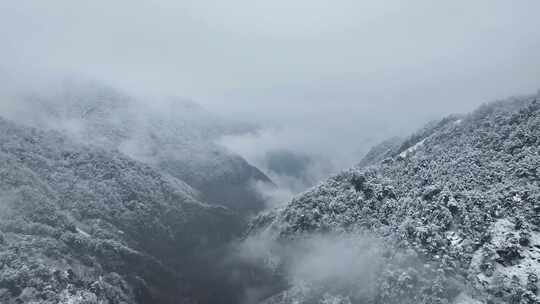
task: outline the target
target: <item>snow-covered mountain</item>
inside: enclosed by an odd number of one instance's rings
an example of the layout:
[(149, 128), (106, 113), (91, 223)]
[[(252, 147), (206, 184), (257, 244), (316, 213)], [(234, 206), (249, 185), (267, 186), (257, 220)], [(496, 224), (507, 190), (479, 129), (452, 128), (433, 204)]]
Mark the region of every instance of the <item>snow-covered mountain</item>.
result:
[(241, 252), (282, 280), (285, 287), (262, 292), (267, 295), (265, 303), (453, 303), (457, 304), (490, 303), (540, 303), (540, 96), (528, 96), (487, 104), (467, 115), (449, 117), (429, 125), (405, 140), (391, 139), (374, 148), (358, 166), (335, 176), (295, 198), (284, 207), (264, 213), (255, 220)]
[(65, 80), (60, 84), (47, 89), (15, 91), (11, 97), (12, 102), (0, 109), (0, 114), (38, 128), (56, 130), (81, 143), (100, 147), (109, 150), (117, 150), (129, 156), (166, 172), (187, 183), (198, 191), (198, 198), (209, 203), (226, 206), (236, 210), (251, 212), (262, 209), (264, 203), (262, 198), (252, 185), (258, 182), (271, 184), (270, 180), (260, 171), (246, 162), (243, 158), (214, 143), (220, 137), (224, 135), (246, 132), (254, 128), (249, 125), (228, 121), (206, 111), (195, 103), (177, 98), (161, 99), (138, 99), (118, 90), (100, 83), (83, 80)]
[(192, 302), (195, 292), (190, 285), (195, 274), (206, 267), (211, 260), (207, 255), (225, 244), (240, 231), (241, 221), (236, 214), (226, 208), (204, 204), (196, 199), (196, 191), (176, 178), (116, 152), (87, 145), (81, 145), (56, 132), (46, 132), (22, 126), (0, 119), (0, 302), (8, 304), (17, 303), (164, 303)]
[[(186, 303), (341, 304), (448, 303), (459, 304), (540, 303), (540, 96), (527, 96), (486, 104), (468, 115), (453, 115), (429, 124), (406, 139), (394, 138), (375, 146), (355, 167), (334, 176), (298, 196), (285, 205), (259, 214), (245, 232), (245, 214), (260, 210), (264, 203), (252, 183), (272, 183), (265, 175), (238, 156), (214, 143), (220, 136), (250, 131), (253, 127), (220, 119), (192, 102), (180, 100), (140, 100), (101, 84), (75, 82), (47, 91), (16, 93), (9, 103), (1, 103), (0, 112), (12, 120), (0, 119), (0, 303)], [(300, 177), (311, 160), (282, 151), (268, 156), (274, 172)]]

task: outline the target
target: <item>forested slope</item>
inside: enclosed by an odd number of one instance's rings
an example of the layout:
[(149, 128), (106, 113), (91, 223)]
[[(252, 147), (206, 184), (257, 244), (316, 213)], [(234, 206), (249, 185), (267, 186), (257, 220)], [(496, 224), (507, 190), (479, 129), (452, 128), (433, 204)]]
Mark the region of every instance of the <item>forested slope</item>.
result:
[(264, 204), (263, 199), (253, 187), (254, 182), (272, 183), (260, 170), (249, 164), (241, 157), (216, 144), (215, 141), (223, 135), (253, 131), (254, 126), (226, 120), (205, 110), (196, 103), (178, 98), (134, 97), (126, 93), (101, 83), (82, 80), (67, 80), (47, 90), (43, 89), (33, 91), (28, 89), (16, 91), (3, 101), (6, 105), (0, 106), (0, 114), (34, 127), (59, 131), (73, 140), (83, 144), (97, 146), (107, 150), (117, 150), (132, 158), (164, 171), (187, 183), (198, 191), (201, 200), (213, 204), (226, 206), (242, 212), (254, 212), (262, 209)]
[[(430, 125), (403, 141), (390, 141), (376, 148), (383, 156), (373, 152), (357, 167), (337, 175), (295, 198), (286, 207), (263, 214), (254, 223), (246, 244), (264, 241), (263, 257), (259, 261), (288, 281), (290, 287), (267, 299), (265, 303), (540, 303), (538, 292), (540, 271), (540, 104), (536, 95), (486, 104), (466, 116), (452, 116)], [(327, 235), (343, 239), (353, 236), (362, 239), (345, 244), (345, 248), (327, 259), (321, 258), (309, 267), (319, 276), (302, 276), (286, 271), (303, 259), (309, 259), (318, 248), (308, 240), (321, 236), (324, 241)], [(322, 263), (337, 264), (361, 240), (370, 244), (346, 266), (347, 272), (358, 273), (344, 280), (330, 272), (317, 269)], [(307, 244), (296, 261), (285, 249), (303, 242)], [(354, 264), (360, 260), (367, 260), (370, 267)], [(367, 276), (373, 277), (369, 282), (362, 281)], [(363, 254), (374, 250), (377, 254)]]
[(56, 132), (45, 132), (22, 126), (0, 119), (0, 303), (166, 303), (191, 302), (196, 295), (192, 289), (190, 277), (202, 269), (206, 269), (209, 257), (205, 256), (220, 248), (239, 232), (241, 221), (235, 214), (223, 207), (215, 207), (201, 203), (193, 197), (195, 190), (173, 177), (157, 172), (149, 166), (127, 158), (120, 153), (78, 144)]

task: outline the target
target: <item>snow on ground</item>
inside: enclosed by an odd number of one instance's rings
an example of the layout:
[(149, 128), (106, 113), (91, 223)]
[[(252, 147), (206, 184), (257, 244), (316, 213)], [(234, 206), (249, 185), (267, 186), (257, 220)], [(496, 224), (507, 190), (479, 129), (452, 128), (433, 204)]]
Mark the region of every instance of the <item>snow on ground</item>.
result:
[(446, 236), (448, 240), (449, 240), (452, 247), (456, 247), (460, 245), (463, 241), (463, 238), (458, 235), (455, 231), (450, 231), (446, 233)]
[[(486, 286), (490, 285), (503, 278), (509, 280), (517, 278), (522, 285), (527, 284), (528, 276), (533, 273), (540, 277), (540, 232), (535, 231), (531, 231), (530, 240), (530, 244), (526, 246), (516, 244), (512, 244), (511, 239), (519, 239), (520, 235), (520, 231), (514, 229), (514, 224), (507, 219), (501, 219), (494, 223), (491, 230), (492, 234), (492, 240), (481, 249), (477, 251), (473, 257), (471, 264), (471, 268), (477, 268), (477, 273), (476, 278), (481, 285)], [(520, 258), (514, 261), (510, 264), (502, 264), (498, 262), (494, 263), (493, 273), (489, 275), (479, 270), (481, 264), (485, 263), (486, 259), (486, 252), (502, 249), (511, 245), (515, 245), (519, 247)]]
[(89, 234), (83, 230), (77, 227), (76, 229), (78, 233), (79, 233), (86, 237), (91, 237), (90, 234)]
[(399, 156), (403, 158), (407, 156), (409, 154), (414, 152), (420, 147), (423, 145), (426, 139), (425, 137), (424, 139), (418, 142), (417, 143), (406, 150), (400, 153)]
[[(540, 274), (540, 233), (534, 231), (531, 235), (531, 244), (528, 246), (521, 246), (522, 251), (520, 252), (523, 258), (517, 264), (509, 266), (504, 266), (496, 262), (496, 271), (510, 278), (516, 276), (523, 283), (527, 282), (527, 278), (530, 273)], [(519, 234), (513, 229), (513, 225), (507, 220), (500, 220), (495, 223), (495, 228), (493, 232), (493, 242), (498, 249), (508, 244), (508, 235), (512, 233), (514, 237), (519, 238)]]
[(474, 299), (465, 293), (463, 292), (460, 294), (459, 294), (453, 302), (453, 304), (482, 304), (482, 302)]

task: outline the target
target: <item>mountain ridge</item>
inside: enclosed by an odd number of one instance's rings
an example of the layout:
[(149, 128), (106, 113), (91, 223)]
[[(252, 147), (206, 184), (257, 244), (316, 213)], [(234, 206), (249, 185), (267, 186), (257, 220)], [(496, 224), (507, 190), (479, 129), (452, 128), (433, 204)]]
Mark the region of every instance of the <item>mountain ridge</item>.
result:
[(215, 143), (221, 136), (250, 130), (253, 126), (224, 120), (192, 102), (177, 98), (167, 98), (156, 100), (138, 99), (114, 88), (101, 83), (82, 80), (68, 79), (50, 90), (26, 91), (11, 93), (12, 102), (0, 111), (18, 121), (34, 127), (55, 130), (83, 144), (97, 146), (110, 150), (118, 150), (134, 159), (144, 162), (172, 175), (188, 184), (200, 193), (199, 199), (213, 204), (226, 206), (240, 212), (252, 213), (261, 210), (264, 206), (264, 199), (253, 186), (258, 182), (272, 184), (271, 180), (263, 173), (240, 156)]
[(305, 282), (295, 285), (272, 297), (264, 303), (324, 303), (317, 300), (327, 295), (329, 303), (456, 303), (538, 303), (538, 278), (540, 270), (540, 222), (539, 187), (540, 108), (537, 95), (486, 104), (464, 117), (452, 116), (430, 125), (403, 141), (376, 147), (374, 151), (386, 151), (384, 156), (373, 159), (373, 152), (359, 166), (336, 175), (298, 196), (283, 208), (268, 212), (256, 219), (247, 240), (263, 238), (270, 250), (266, 255), (267, 260), (281, 260), (286, 264), (291, 262), (280, 253), (282, 249), (271, 251), (282, 244), (319, 234), (335, 233), (342, 234), (370, 232), (382, 241), (383, 252), (379, 261), (386, 265), (377, 270), (377, 281), (362, 293), (331, 282)]
[(138, 302), (173, 303), (183, 296), (187, 302), (194, 299), (186, 277), (193, 275), (195, 265), (203, 267), (210, 257), (200, 256), (204, 252), (209, 253), (228, 243), (240, 231), (242, 221), (235, 213), (225, 208), (201, 203), (193, 197), (191, 188), (173, 177), (162, 174), (149, 166), (130, 159), (116, 152), (89, 146), (81, 146), (57, 132), (43, 131), (14, 124), (0, 118), (0, 187), (2, 195), (0, 201), (1, 212), (0, 229), (0, 299), (2, 303), (36, 302), (43, 303), (132, 303)]

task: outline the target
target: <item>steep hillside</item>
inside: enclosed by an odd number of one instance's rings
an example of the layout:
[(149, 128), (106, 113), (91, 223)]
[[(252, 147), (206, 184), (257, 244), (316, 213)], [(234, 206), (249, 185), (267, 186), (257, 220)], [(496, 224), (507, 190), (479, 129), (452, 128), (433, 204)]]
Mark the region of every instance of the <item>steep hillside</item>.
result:
[(225, 206), (238, 210), (251, 212), (259, 210), (263, 207), (263, 198), (251, 187), (254, 182), (272, 183), (261, 171), (247, 163), (243, 158), (214, 143), (217, 138), (226, 134), (248, 131), (253, 127), (224, 120), (206, 111), (195, 103), (179, 99), (155, 100), (139, 100), (103, 84), (84, 81), (67, 81), (57, 88), (35, 92), (26, 92), (13, 94), (14, 104), (0, 108), (0, 113), (19, 121), (23, 121), (31, 126), (58, 131), (81, 143), (94, 145), (109, 150), (118, 150), (131, 157), (165, 171), (183, 181), (199, 191), (199, 197), (202, 201)]
[[(357, 167), (337, 175), (294, 199), (285, 207), (267, 213), (256, 219), (245, 243), (249, 253), (256, 252), (254, 259), (282, 278), (290, 286), (267, 298), (266, 303), (539, 303), (540, 248), (540, 103), (536, 96), (491, 103), (483, 106), (469, 115), (449, 117), (428, 126), (404, 141), (392, 141), (378, 147)], [(332, 271), (332, 267), (343, 268), (339, 275)]]
[(198, 272), (206, 270), (214, 259), (213, 254), (239, 232), (241, 221), (230, 211), (223, 207), (215, 207), (203, 204), (194, 198), (195, 190), (172, 176), (161, 174), (148, 166), (130, 159), (117, 152), (80, 145), (55, 132), (45, 132), (25, 127), (0, 119), (0, 302), (8, 304), (24, 303), (191, 303), (196, 298), (203, 298), (195, 285)]

